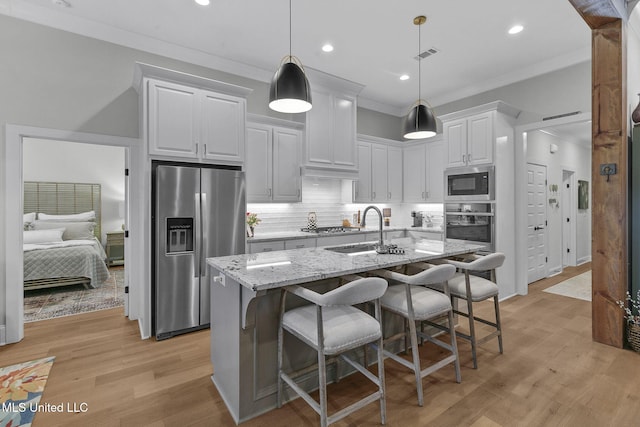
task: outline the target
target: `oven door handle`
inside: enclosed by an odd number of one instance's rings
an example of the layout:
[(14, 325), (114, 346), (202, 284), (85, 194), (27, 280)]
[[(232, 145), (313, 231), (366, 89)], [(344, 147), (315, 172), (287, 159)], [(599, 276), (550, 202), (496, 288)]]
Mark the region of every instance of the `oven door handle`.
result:
[(542, 230), (546, 227), (542, 226), (535, 226), (534, 229), (534, 231), (537, 231)]

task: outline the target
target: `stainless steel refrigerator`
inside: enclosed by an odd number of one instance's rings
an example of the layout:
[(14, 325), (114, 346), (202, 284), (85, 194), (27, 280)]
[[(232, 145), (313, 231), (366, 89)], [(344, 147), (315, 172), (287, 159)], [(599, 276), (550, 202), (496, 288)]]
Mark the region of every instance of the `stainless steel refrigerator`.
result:
[(153, 249), (152, 274), (153, 328), (156, 339), (163, 339), (209, 326), (210, 320), (210, 285), (207, 277), (206, 258), (245, 253), (245, 217), (246, 205), (244, 173), (238, 169), (213, 166), (152, 162), (152, 205)]

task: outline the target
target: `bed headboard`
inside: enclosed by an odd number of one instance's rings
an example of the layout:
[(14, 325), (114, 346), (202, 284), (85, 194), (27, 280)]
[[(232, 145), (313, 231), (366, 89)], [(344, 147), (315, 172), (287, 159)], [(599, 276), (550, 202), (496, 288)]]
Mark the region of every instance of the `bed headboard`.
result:
[(94, 235), (101, 241), (101, 184), (78, 183), (42, 182), (24, 181), (24, 213), (28, 213), (32, 212), (59, 215), (80, 213), (92, 210), (96, 212), (96, 226), (94, 230)]

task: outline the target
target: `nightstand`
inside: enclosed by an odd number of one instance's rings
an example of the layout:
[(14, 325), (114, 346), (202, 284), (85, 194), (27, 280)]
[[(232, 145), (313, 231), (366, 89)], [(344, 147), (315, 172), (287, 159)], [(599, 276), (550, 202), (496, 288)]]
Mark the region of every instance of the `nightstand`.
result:
[(107, 261), (107, 266), (120, 265), (124, 265), (124, 231), (115, 231), (106, 233), (107, 237), (106, 247)]

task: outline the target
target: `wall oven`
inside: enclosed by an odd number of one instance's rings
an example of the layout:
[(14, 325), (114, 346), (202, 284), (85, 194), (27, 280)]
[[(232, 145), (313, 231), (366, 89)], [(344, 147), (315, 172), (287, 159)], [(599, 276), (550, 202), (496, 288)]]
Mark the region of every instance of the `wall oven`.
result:
[(445, 206), (445, 236), (448, 241), (463, 241), (466, 243), (478, 244), (483, 246), (482, 252), (493, 252), (495, 249), (495, 218), (494, 211), (495, 205), (492, 203), (447, 203)]
[(445, 197), (446, 201), (494, 201), (494, 195), (495, 182), (494, 173), (494, 166), (480, 166), (476, 167), (453, 168), (445, 170), (445, 175), (446, 193)]

